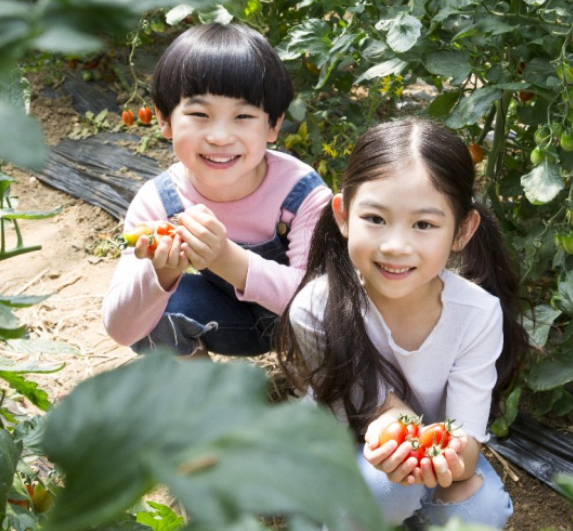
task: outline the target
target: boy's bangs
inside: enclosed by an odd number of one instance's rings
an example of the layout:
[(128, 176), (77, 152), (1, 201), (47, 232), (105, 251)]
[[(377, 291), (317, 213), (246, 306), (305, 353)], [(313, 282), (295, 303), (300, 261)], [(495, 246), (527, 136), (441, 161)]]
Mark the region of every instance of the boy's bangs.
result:
[(182, 72), (182, 97), (189, 97), (199, 94), (209, 93), (214, 95), (242, 99), (255, 106), (263, 106), (265, 99), (264, 89), (265, 73), (260, 57), (244, 50), (220, 49), (215, 52), (197, 53), (188, 58)]

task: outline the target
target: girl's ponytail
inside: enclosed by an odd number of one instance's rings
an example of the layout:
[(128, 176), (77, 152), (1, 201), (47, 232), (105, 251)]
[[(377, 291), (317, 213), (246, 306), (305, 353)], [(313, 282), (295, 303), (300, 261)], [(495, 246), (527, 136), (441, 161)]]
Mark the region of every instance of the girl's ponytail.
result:
[(497, 222), (491, 211), (479, 203), (475, 203), (474, 208), (479, 213), (481, 220), (479, 227), (461, 253), (460, 274), (499, 298), (503, 314), (504, 347), (496, 365), (498, 376), (497, 382), (493, 392), (492, 413), (495, 417), (501, 413), (500, 409), (503, 397), (503, 391), (510, 387), (529, 347), (528, 335), (522, 325), (523, 310), (521, 304), (523, 299), (520, 295), (520, 277), (515, 263), (508, 251)]

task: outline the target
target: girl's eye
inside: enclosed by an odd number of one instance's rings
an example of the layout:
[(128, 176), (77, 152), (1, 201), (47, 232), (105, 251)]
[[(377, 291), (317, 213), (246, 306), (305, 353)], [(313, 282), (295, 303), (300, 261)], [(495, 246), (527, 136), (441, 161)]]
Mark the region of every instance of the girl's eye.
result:
[(431, 223), (426, 221), (419, 221), (414, 224), (415, 228), (416, 228), (424, 231), (432, 228), (435, 226)]
[(191, 116), (199, 118), (205, 118), (209, 116), (205, 113), (197, 111), (194, 112), (187, 113), (189, 114), (187, 115)]
[(385, 223), (385, 221), (381, 216), (377, 215), (368, 215), (363, 219), (365, 219), (371, 223), (376, 225)]

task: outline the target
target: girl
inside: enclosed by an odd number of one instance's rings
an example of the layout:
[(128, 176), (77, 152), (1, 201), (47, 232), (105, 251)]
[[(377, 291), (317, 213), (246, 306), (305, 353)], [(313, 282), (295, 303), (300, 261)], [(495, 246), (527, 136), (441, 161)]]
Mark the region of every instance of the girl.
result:
[[(474, 167), (465, 143), (442, 126), (420, 119), (406, 119), (374, 126), (358, 142), (350, 158), (341, 189), (320, 217), (311, 245), (308, 268), (298, 292), (280, 323), (276, 347), (283, 367), (298, 388), (307, 391), (307, 396), (331, 409), (365, 443), (359, 455), (359, 465), (386, 518), (392, 523), (444, 525), (454, 514), (467, 522), (489, 524), (501, 529), (513, 511), (511, 501), (495, 471), (480, 453), (491, 413), (498, 413), (502, 391), (509, 385), (529, 342), (519, 319), (519, 278), (513, 268), (496, 223), (488, 210), (473, 199)], [(443, 455), (420, 460), (410, 457), (411, 443), (379, 442), (380, 432), (401, 414), (423, 415), (424, 425), (451, 419), (460, 427)], [(458, 257), (458, 272), (445, 268), (452, 254)]]
[[(333, 194), (312, 167), (291, 156), (267, 148), (275, 140), (294, 93), (288, 72), (269, 42), (256, 31), (242, 24), (210, 24), (194, 26), (177, 37), (162, 55), (155, 70), (151, 88), (161, 134), (171, 141), (178, 161), (158, 177), (144, 184), (132, 201), (125, 219), (126, 231), (143, 222), (152, 225), (176, 215), (180, 225), (174, 238), (161, 238), (155, 251), (150, 251), (148, 237), (140, 237), (135, 249), (125, 249), (103, 304), (105, 330), (117, 341), (141, 353), (163, 346), (180, 355), (207, 355), (207, 351), (227, 355), (258, 355), (270, 351), (270, 337), (277, 318), (289, 302), (304, 273), (311, 235), (322, 208), (329, 202)], [(194, 275), (186, 272), (191, 265), (200, 273)]]

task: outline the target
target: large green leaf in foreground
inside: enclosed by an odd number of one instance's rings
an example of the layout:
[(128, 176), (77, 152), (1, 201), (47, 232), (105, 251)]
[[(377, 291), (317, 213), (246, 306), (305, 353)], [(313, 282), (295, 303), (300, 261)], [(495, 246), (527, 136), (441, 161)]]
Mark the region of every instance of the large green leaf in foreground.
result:
[(46, 531), (80, 531), (98, 522), (112, 519), (157, 484), (165, 485), (185, 507), (191, 519), (191, 529), (223, 531), (249, 515), (295, 515), (326, 524), (330, 530), (360, 529), (381, 531), (385, 529), (378, 510), (355, 464), (355, 446), (347, 430), (322, 409), (297, 403), (269, 404), (266, 395), (266, 379), (263, 371), (247, 363), (214, 363), (206, 361), (179, 361), (168, 354), (146, 356), (130, 364), (84, 381), (48, 414), (44, 444), (47, 454), (64, 472), (66, 485), (53, 510)]

